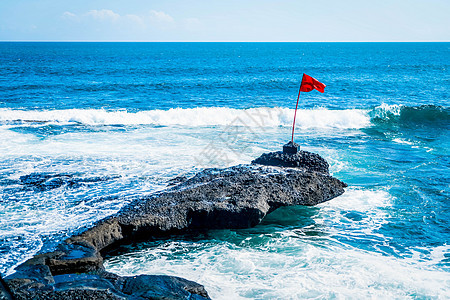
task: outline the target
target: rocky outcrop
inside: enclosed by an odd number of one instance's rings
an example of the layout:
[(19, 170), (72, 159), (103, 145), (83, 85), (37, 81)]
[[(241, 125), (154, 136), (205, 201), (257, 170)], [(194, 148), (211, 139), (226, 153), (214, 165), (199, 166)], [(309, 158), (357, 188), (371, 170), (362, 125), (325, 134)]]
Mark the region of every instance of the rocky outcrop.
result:
[(257, 164), (271, 166), (276, 166), (292, 168), (301, 168), (308, 171), (314, 171), (321, 172), (325, 174), (329, 174), (329, 166), (326, 160), (317, 154), (305, 151), (300, 151), (294, 154), (290, 154), (280, 151), (278, 152), (273, 152), (264, 154), (258, 158), (252, 161), (252, 164)]
[(136, 199), (118, 213), (99, 222), (81, 234), (70, 238), (59, 245), (56, 251), (38, 255), (18, 267), (15, 273), (6, 279), (19, 299), (32, 297), (80, 299), (91, 293), (102, 299), (117, 299), (133, 297), (133, 299), (176, 299), (180, 298), (207, 299), (208, 295), (201, 285), (176, 277), (143, 275), (135, 277), (121, 277), (103, 271), (102, 254), (118, 244), (188, 231), (225, 228), (245, 228), (255, 226), (269, 213), (282, 206), (299, 205), (315, 205), (334, 198), (342, 194), (346, 184), (328, 174), (328, 163), (317, 154), (301, 151), (295, 154), (285, 154), (278, 152), (266, 154), (253, 161), (251, 165), (241, 165), (223, 169), (206, 169), (189, 179), (181, 177), (171, 181), (171, 186), (165, 190), (147, 197)]

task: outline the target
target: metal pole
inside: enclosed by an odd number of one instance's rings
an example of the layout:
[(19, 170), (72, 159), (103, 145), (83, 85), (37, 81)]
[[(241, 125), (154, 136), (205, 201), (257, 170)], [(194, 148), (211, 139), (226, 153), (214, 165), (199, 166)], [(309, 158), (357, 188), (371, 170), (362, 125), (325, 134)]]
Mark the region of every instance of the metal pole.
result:
[(294, 130), (295, 126), (296, 116), (299, 100), (301, 89), (301, 85), (300, 85), (297, 101), (295, 111), (293, 123), (292, 134), (292, 138), (291, 140), (293, 144), (294, 142), (293, 140), (294, 136)]

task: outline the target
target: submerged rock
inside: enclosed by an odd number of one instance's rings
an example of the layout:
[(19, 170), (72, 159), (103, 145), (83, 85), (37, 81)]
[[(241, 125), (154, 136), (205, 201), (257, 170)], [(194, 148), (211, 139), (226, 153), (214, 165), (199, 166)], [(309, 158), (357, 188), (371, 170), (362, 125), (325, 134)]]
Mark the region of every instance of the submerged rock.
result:
[[(133, 201), (116, 214), (98, 222), (81, 234), (68, 239), (61, 244), (56, 251), (38, 255), (18, 267), (16, 273), (6, 278), (19, 298), (29, 298), (28, 292), (35, 298), (50, 297), (56, 299), (83, 299), (91, 292), (104, 299), (119, 299), (132, 297), (136, 299), (177, 299), (181, 298), (200, 299), (209, 299), (202, 285), (178, 277), (141, 275), (136, 277), (121, 277), (103, 271), (103, 260), (101, 254), (122, 243), (193, 230), (236, 228), (248, 228), (256, 225), (269, 213), (282, 206), (301, 205), (311, 206), (330, 200), (344, 193), (346, 184), (328, 174), (328, 163), (317, 154), (303, 151), (293, 154), (279, 152), (264, 154), (249, 165), (240, 165), (222, 169), (206, 169), (187, 179), (172, 181), (166, 190)], [(65, 274), (71, 274), (73, 280), (69, 281)], [(77, 276), (71, 273), (82, 273)]]
[(33, 173), (21, 176), (20, 177), (17, 183), (23, 186), (23, 187), (33, 189), (42, 192), (64, 186), (72, 188), (75, 188), (92, 183), (103, 181), (106, 181), (119, 178), (121, 176), (113, 176), (91, 177), (79, 176), (82, 175), (78, 173), (72, 174), (62, 174), (40, 173)]

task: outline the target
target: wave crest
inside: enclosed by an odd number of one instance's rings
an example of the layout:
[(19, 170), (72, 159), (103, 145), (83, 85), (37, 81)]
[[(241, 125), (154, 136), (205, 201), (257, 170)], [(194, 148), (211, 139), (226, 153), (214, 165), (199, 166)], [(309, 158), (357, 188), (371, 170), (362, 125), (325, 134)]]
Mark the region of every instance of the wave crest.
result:
[[(98, 125), (136, 125), (177, 126), (233, 126), (266, 127), (291, 126), (295, 110), (284, 108), (262, 108), (239, 109), (220, 107), (199, 107), (186, 109), (178, 108), (166, 110), (153, 110), (134, 112), (129, 112), (124, 110), (110, 111), (102, 109), (79, 109), (31, 111), (23, 110), (0, 109), (0, 122), (9, 124), (14, 123), (26, 124), (56, 123), (60, 125), (71, 124)], [(362, 128), (369, 124), (370, 120), (365, 110), (352, 109), (348, 110), (330, 110), (323, 108), (298, 110), (297, 115), (296, 126), (304, 128)]]
[(371, 117), (371, 121), (376, 124), (408, 125), (413, 125), (417, 124), (422, 125), (435, 126), (450, 125), (450, 109), (441, 106), (429, 105), (414, 106), (390, 105), (383, 104), (369, 112), (369, 116)]
[[(203, 126), (231, 126), (268, 127), (291, 126), (294, 114), (293, 109), (275, 107), (270, 109), (266, 107), (243, 109), (237, 109), (222, 107), (199, 107), (195, 108), (177, 108), (166, 110), (154, 110), (131, 112), (124, 110), (109, 111), (104, 109), (77, 109), (55, 110), (22, 110), (0, 109), (0, 122), (4, 124), (29, 124), (33, 125), (48, 124), (68, 125), (73, 124), (89, 125), (93, 126), (102, 125), (143, 125), (166, 126), (186, 126), (190, 127)], [(413, 107), (398, 105), (388, 105), (384, 104), (370, 110), (362, 109), (330, 110), (325, 108), (301, 109), (297, 112), (296, 126), (302, 128), (320, 128), (359, 129), (375, 125), (400, 125), (421, 124), (430, 126), (448, 126), (450, 122), (450, 112), (448, 108), (431, 105)]]

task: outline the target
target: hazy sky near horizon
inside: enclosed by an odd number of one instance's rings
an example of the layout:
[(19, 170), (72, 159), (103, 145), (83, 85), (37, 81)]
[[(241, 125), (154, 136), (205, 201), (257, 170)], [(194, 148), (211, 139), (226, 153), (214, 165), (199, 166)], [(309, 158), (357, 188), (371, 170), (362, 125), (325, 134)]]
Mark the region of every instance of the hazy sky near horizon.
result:
[(377, 1), (343, 0), (339, 1), (325, 0), (306, 1), (300, 0), (239, 0), (216, 1), (196, 0), (191, 1), (173, 0), (158, 1), (146, 0), (113, 1), (109, 0), (0, 0), (0, 40), (5, 41), (450, 41), (450, 0), (407, 0)]

